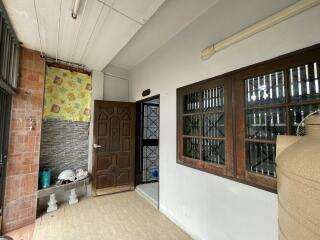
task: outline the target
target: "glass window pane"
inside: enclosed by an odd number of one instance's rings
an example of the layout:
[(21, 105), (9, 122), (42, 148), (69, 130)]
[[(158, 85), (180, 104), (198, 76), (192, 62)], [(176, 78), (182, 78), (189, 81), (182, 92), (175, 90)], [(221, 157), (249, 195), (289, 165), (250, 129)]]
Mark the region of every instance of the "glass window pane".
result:
[(245, 80), (245, 102), (247, 107), (261, 105), (270, 104), (285, 103), (285, 93), (284, 74), (283, 70), (278, 72), (276, 72), (264, 75), (259, 76)]
[(290, 135), (296, 135), (297, 128), (299, 124), (306, 116), (315, 111), (320, 110), (320, 104), (314, 104), (316, 105), (311, 105), (295, 106), (290, 108)]
[(19, 53), (19, 47), (18, 42), (15, 36), (12, 32), (10, 26), (9, 19), (7, 19), (3, 11), (0, 10), (0, 72), (1, 80), (6, 86), (11, 88), (16, 89), (18, 81), (18, 72), (19, 56), (18, 51)]
[(203, 102), (203, 106), (204, 112), (213, 111), (222, 111), (224, 106), (224, 89), (221, 85), (221, 87), (216, 87), (204, 90), (203, 92), (202, 90)]
[[(184, 156), (196, 159), (200, 159), (200, 146), (202, 150), (203, 160), (206, 161), (219, 164), (224, 164), (224, 113), (224, 86), (217, 86), (197, 92), (186, 94), (184, 98), (183, 135), (188, 137), (183, 138), (183, 154)], [(206, 137), (209, 139), (202, 139), (196, 137)]]
[(246, 147), (247, 147), (247, 170), (265, 175), (275, 177), (276, 175), (275, 167), (276, 145), (274, 144), (259, 143), (249, 142)]
[(159, 147), (157, 146), (144, 146), (143, 149), (143, 171), (142, 176), (144, 184), (146, 182), (148, 182), (158, 180), (158, 167), (159, 151)]
[(273, 108), (271, 109), (248, 110), (246, 116), (247, 126), (246, 124), (247, 130), (247, 138), (252, 139), (263, 139), (272, 140), (276, 139), (276, 136), (280, 134), (282, 135), (286, 134), (286, 116), (284, 108)]
[(320, 99), (319, 84), (319, 62), (314, 62), (314, 63), (298, 66), (299, 67), (290, 68), (289, 72), (290, 84), (290, 101), (297, 102), (305, 100), (309, 100)]
[(202, 145), (203, 149), (203, 161), (224, 165), (225, 163), (225, 149), (224, 142), (223, 140), (207, 139), (203, 139)]
[(201, 116), (199, 115), (190, 115), (192, 116), (187, 116), (183, 117), (183, 135), (195, 136), (199, 136), (200, 134), (200, 122)]
[[(245, 105), (247, 109), (245, 114), (246, 118), (246, 138), (249, 139), (246, 145), (247, 170), (253, 172), (273, 177), (275, 177), (275, 144), (268, 142), (255, 142), (252, 140), (259, 140), (264, 141), (276, 140), (277, 135), (282, 135), (287, 134), (286, 119), (286, 112), (285, 108), (267, 108), (268, 106), (278, 104), (284, 104), (286, 101), (286, 92), (284, 75), (284, 71), (279, 71), (268, 74), (258, 76), (245, 80)], [(253, 109), (253, 107), (257, 107), (262, 106), (264, 107)]]
[(203, 91), (203, 102), (204, 110), (205, 114), (202, 115), (202, 135), (208, 139), (202, 139), (202, 160), (207, 162), (224, 165), (225, 163), (225, 157), (224, 134), (225, 131), (224, 126), (224, 86), (219, 86), (213, 88), (207, 89)]
[(201, 93), (199, 92), (194, 92), (196, 93), (191, 93), (184, 96), (184, 113), (188, 114), (189, 113), (193, 113), (201, 111), (201, 107), (202, 107), (200, 103), (201, 101)]
[(145, 106), (144, 104), (144, 110), (143, 117), (144, 115), (143, 124), (143, 139), (159, 139), (159, 106), (157, 105), (150, 105), (146, 104)]
[(224, 137), (224, 114), (223, 112), (219, 112), (217, 113), (203, 114), (202, 118), (203, 120), (202, 124), (203, 130), (203, 136), (208, 137), (215, 137), (213, 138), (220, 137)]
[(183, 138), (183, 155), (190, 158), (195, 159), (200, 159), (200, 139), (196, 138)]

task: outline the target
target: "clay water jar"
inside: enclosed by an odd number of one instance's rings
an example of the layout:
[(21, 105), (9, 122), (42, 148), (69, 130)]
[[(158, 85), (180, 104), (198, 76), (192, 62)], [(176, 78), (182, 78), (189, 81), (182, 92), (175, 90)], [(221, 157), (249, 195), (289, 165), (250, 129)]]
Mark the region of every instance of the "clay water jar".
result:
[(316, 115), (306, 119), (306, 136), (301, 137), (289, 136), (279, 136), (277, 139), (277, 155), (276, 160), (277, 166), (278, 195), (279, 237), (280, 240), (320, 240), (320, 116)]

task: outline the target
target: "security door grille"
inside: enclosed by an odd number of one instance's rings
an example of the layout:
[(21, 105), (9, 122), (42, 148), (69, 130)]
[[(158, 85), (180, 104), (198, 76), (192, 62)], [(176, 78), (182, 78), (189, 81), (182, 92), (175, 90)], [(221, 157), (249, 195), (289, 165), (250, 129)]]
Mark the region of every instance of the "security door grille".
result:
[(143, 103), (143, 129), (142, 152), (142, 183), (146, 183), (156, 181), (158, 180), (159, 154), (159, 104), (147, 103)]
[(149, 183), (158, 181), (159, 169), (159, 101), (159, 97), (155, 96), (157, 97), (150, 98), (137, 103), (137, 136), (136, 171), (136, 185), (141, 184)]
[(3, 207), (4, 188), (5, 180), (5, 176), (7, 163), (8, 143), (9, 134), (10, 120), (11, 106), (11, 102), (12, 96), (7, 93), (0, 88), (0, 208), (2, 211)]

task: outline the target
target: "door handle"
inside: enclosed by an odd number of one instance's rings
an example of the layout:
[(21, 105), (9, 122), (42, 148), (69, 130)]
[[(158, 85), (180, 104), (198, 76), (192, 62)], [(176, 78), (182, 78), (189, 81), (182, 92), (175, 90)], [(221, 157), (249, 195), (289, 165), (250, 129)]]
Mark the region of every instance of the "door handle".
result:
[(102, 146), (97, 144), (93, 144), (93, 148), (98, 149), (96, 148), (101, 148)]

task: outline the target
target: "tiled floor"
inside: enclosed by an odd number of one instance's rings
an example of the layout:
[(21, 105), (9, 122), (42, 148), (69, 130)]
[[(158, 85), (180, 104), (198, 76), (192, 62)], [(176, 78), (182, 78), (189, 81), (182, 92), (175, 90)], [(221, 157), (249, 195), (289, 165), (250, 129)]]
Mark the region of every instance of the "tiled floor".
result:
[(32, 224), (27, 226), (14, 231), (7, 234), (5, 234), (9, 236), (15, 240), (32, 240), (33, 231), (34, 231), (35, 224)]
[(143, 184), (137, 186), (136, 189), (137, 192), (147, 198), (147, 200), (151, 201), (151, 202), (154, 206), (158, 207), (158, 189), (159, 187), (158, 182), (153, 183)]
[[(77, 204), (72, 206), (65, 204), (59, 207), (58, 211), (50, 214), (46, 214), (36, 220), (33, 240), (45, 240), (94, 240), (115, 240), (119, 239), (124, 240), (163, 240), (169, 240), (173, 239), (177, 240), (192, 239), (167, 218), (135, 192), (133, 191), (123, 193), (83, 199)], [(32, 240), (29, 238), (17, 238), (14, 240)]]

